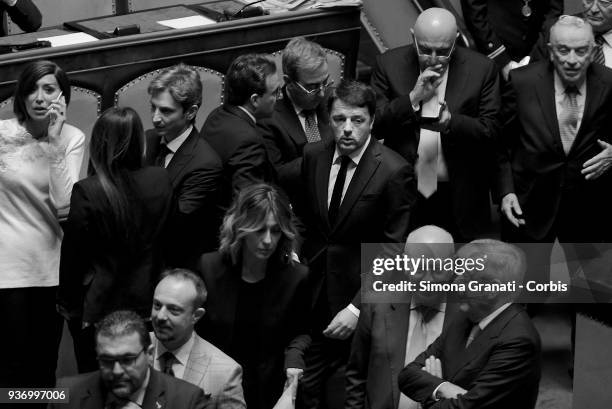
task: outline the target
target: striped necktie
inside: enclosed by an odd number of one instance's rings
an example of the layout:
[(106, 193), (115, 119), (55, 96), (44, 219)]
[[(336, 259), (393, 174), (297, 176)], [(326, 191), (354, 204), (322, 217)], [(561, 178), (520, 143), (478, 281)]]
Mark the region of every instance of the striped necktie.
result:
[(305, 118), (305, 133), (307, 138), (307, 142), (310, 143), (316, 142), (321, 140), (320, 134), (316, 120), (316, 112), (313, 110), (303, 110), (302, 112)]
[(563, 107), (563, 111), (560, 116), (559, 121), (560, 121), (559, 126), (560, 134), (563, 147), (565, 153), (568, 154), (575, 140), (578, 129), (577, 129), (579, 114), (579, 109), (577, 101), (578, 90), (575, 86), (566, 87), (565, 96), (562, 103)]
[(594, 59), (593, 61), (600, 64), (605, 65), (605, 56), (603, 50), (604, 41), (605, 41), (601, 35), (599, 35), (595, 37), (596, 46), (595, 49)]

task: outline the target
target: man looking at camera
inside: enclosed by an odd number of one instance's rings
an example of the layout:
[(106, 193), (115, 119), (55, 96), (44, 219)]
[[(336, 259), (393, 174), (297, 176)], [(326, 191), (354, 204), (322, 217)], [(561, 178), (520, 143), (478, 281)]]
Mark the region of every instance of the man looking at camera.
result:
[(493, 168), (493, 146), (498, 133), (497, 113), (500, 107), (499, 85), (496, 67), (491, 60), (475, 52), (458, 46), (457, 27), (454, 16), (444, 8), (429, 8), (419, 15), (412, 31), (414, 44), (390, 50), (379, 57), (372, 77), (372, 85), (377, 95), (377, 110), (373, 134), (412, 163), (418, 157), (416, 168), (419, 194), (411, 216), (411, 229), (428, 224), (437, 225), (449, 231), (458, 243), (476, 237), (488, 228), (490, 214), (489, 193), (489, 177)]

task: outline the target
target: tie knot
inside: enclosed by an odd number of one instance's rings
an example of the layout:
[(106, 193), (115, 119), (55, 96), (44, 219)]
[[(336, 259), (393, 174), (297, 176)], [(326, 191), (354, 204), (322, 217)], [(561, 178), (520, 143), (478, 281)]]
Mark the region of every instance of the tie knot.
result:
[(433, 307), (422, 305), (417, 305), (411, 309), (415, 310), (420, 313), (422, 317), (422, 322), (427, 323), (432, 320), (439, 311), (438, 309)]
[(173, 353), (169, 351), (165, 351), (160, 357), (160, 369), (165, 373), (174, 376), (174, 371), (173, 373), (172, 365), (178, 361)]
[(340, 155), (340, 161), (341, 167), (346, 167), (352, 162), (351, 158), (347, 155)]
[(315, 117), (316, 113), (317, 112), (313, 109), (305, 109), (301, 111), (305, 118), (311, 118)]
[(570, 86), (566, 87), (565, 92), (565, 94), (571, 97), (573, 97), (577, 96), (579, 92), (577, 87), (572, 85), (573, 86)]

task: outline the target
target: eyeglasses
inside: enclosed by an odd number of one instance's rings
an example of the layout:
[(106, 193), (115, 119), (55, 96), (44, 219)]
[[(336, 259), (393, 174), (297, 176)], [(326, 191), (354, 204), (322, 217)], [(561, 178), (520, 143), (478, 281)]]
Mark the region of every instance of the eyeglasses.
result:
[(138, 358), (145, 350), (144, 346), (136, 355), (126, 355), (119, 357), (98, 356), (97, 360), (100, 366), (106, 368), (113, 368), (116, 362), (124, 369), (133, 366)]
[(601, 6), (605, 8), (612, 6), (612, 0), (583, 0), (583, 6), (584, 4), (585, 8), (589, 8), (592, 7), (595, 2), (596, 2)]
[(300, 87), (303, 92), (309, 95), (326, 91), (329, 87), (333, 85), (334, 81), (329, 79), (329, 75), (323, 82), (319, 83), (303, 85), (298, 81), (292, 81)]
[[(454, 49), (456, 42), (456, 38), (454, 39), (452, 44), (450, 48), (434, 49), (420, 47), (418, 42), (416, 38), (413, 33), (413, 38), (416, 49), (418, 55), (425, 58), (432, 58), (436, 58), (441, 61), (445, 61), (449, 59)], [(435, 53), (435, 57), (434, 56), (434, 51)]]

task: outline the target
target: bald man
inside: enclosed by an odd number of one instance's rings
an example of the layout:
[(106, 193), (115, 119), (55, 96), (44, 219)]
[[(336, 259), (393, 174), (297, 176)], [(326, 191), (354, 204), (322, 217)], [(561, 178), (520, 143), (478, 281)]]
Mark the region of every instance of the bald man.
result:
[[(409, 363), (440, 335), (456, 312), (456, 306), (446, 304), (446, 293), (417, 291), (408, 296), (405, 302), (392, 302), (363, 304), (353, 341), (346, 374), (347, 386), (345, 409), (409, 409), (416, 408), (416, 403), (398, 390), (397, 377), (400, 370)], [(454, 255), (454, 245), (452, 235), (437, 226), (424, 226), (409, 234), (404, 251), (410, 257), (419, 259), (422, 255), (429, 258), (444, 259)], [(408, 275), (408, 279), (413, 282), (428, 281), (439, 283), (449, 282), (454, 274), (450, 271), (429, 271), (421, 270), (412, 275)]]
[(489, 184), (494, 163), (493, 146), (498, 133), (498, 112), (500, 107), (499, 84), (495, 64), (484, 56), (459, 46), (455, 18), (449, 11), (439, 8), (429, 8), (419, 15), (413, 29), (413, 44), (390, 50), (378, 57), (372, 77), (372, 85), (377, 94), (377, 110), (373, 134), (412, 163), (416, 162), (419, 196), (411, 214), (411, 229), (430, 224), (441, 226), (450, 232), (458, 243), (479, 236), (488, 230), (490, 221)]
[[(533, 409), (537, 399), (541, 369), (540, 365), (541, 351), (539, 335), (522, 307), (513, 303), (516, 293), (508, 291), (467, 291), (459, 296), (459, 307), (461, 311), (426, 350), (400, 372), (398, 380), (400, 391), (429, 409), (469, 409)], [(462, 247), (457, 254), (458, 258), (484, 260), (484, 270), (468, 270), (454, 281), (466, 285), (472, 281), (479, 283), (501, 283), (522, 282), (525, 269), (525, 256), (516, 246), (494, 240), (477, 240)]]

